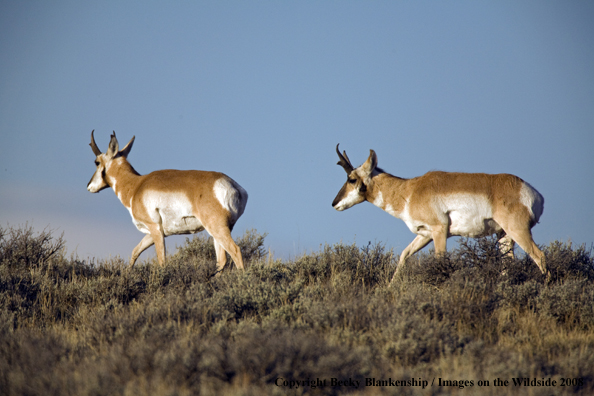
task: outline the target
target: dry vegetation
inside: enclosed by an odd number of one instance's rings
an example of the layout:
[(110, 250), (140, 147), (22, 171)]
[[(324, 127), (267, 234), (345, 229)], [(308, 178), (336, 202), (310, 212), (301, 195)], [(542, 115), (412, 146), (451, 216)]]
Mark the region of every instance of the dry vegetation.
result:
[[(249, 266), (247, 272), (228, 271), (215, 279), (215, 252), (206, 237), (188, 240), (162, 269), (154, 259), (130, 268), (120, 259), (83, 261), (64, 256), (64, 240), (48, 231), (37, 233), (26, 227), (0, 229), (0, 395), (166, 395), (403, 394), (513, 394), (541, 395), (594, 392), (594, 260), (591, 250), (556, 242), (544, 248), (553, 277), (547, 284), (533, 262), (524, 258), (512, 260), (501, 256), (493, 239), (465, 240), (445, 258), (437, 259), (426, 253), (411, 260), (397, 285), (388, 286), (397, 258), (380, 244), (364, 246), (338, 244), (290, 261), (272, 260), (264, 248), (264, 236), (250, 231), (237, 241)], [(364, 386), (367, 379), (428, 381), (429, 386)], [(513, 378), (556, 380), (556, 386), (513, 386)], [(360, 381), (358, 387), (331, 386), (332, 378), (342, 381)], [(509, 381), (506, 389), (494, 385), (497, 378)], [(310, 380), (309, 386), (276, 386)], [(316, 386), (316, 380), (326, 381), (326, 386)], [(479, 387), (479, 381), (490, 381), (488, 386)]]

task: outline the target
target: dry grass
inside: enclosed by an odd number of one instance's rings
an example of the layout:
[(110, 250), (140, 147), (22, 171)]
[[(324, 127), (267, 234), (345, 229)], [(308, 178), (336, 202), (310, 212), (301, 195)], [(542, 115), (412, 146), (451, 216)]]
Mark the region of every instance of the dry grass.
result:
[[(152, 260), (129, 269), (121, 259), (88, 262), (65, 257), (63, 237), (55, 238), (49, 230), (36, 234), (28, 227), (0, 229), (0, 395), (168, 395), (403, 394), (591, 394), (594, 390), (594, 261), (591, 250), (555, 242), (544, 248), (554, 278), (548, 284), (529, 258), (509, 259), (500, 255), (494, 239), (468, 240), (441, 260), (424, 253), (411, 261), (397, 284), (388, 286), (397, 258), (380, 244), (363, 246), (337, 244), (287, 262), (271, 259), (263, 247), (264, 236), (252, 230), (238, 240), (249, 270), (242, 272), (230, 270), (215, 278), (215, 253), (206, 237), (188, 240), (162, 269)], [(428, 381), (429, 386), (364, 386), (367, 379)], [(513, 387), (512, 378), (555, 379), (558, 386)], [(359, 381), (359, 387), (331, 386), (331, 379)], [(507, 389), (494, 386), (496, 378), (509, 381)], [(560, 387), (561, 379), (570, 379), (570, 386)], [(447, 386), (438, 386), (439, 379), (450, 381)], [(479, 387), (479, 381), (489, 381), (489, 386)], [(314, 381), (326, 381), (325, 387)]]

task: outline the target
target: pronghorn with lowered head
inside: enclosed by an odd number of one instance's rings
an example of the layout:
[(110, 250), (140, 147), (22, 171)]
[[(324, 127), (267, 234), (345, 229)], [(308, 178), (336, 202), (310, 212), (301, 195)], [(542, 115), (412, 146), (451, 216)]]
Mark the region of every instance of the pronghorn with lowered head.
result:
[(227, 251), (238, 268), (244, 269), (243, 259), (240, 250), (231, 237), (231, 231), (239, 217), (243, 214), (248, 198), (247, 192), (236, 182), (224, 174), (216, 172), (192, 170), (160, 170), (144, 175), (138, 174), (126, 159), (132, 147), (135, 137), (120, 151), (114, 131), (111, 138), (107, 152), (102, 154), (95, 142), (92, 131), (90, 145), (96, 157), (96, 170), (87, 187), (88, 191), (96, 193), (110, 186), (131, 215), (134, 225), (142, 232), (147, 234), (133, 250), (130, 262), (131, 267), (143, 251), (154, 244), (159, 262), (163, 266), (165, 259), (165, 246), (164, 237), (171, 235), (196, 233), (205, 229), (213, 237), (217, 260), (217, 268), (219, 272), (225, 267)]
[(446, 239), (451, 236), (479, 237), (497, 234), (502, 252), (513, 255), (513, 243), (517, 243), (535, 262), (543, 273), (548, 276), (544, 255), (532, 239), (531, 229), (538, 221), (543, 212), (544, 199), (538, 191), (517, 176), (506, 174), (459, 173), (433, 171), (412, 179), (403, 179), (387, 173), (377, 167), (378, 162), (376, 154), (372, 149), (366, 162), (357, 168), (353, 167), (346, 153), (341, 154), (337, 145), (336, 150), (340, 159), (338, 163), (345, 169), (348, 178), (331, 205), (337, 210), (342, 211), (364, 201), (368, 201), (392, 215), (403, 220), (416, 237), (402, 252), (392, 282), (408, 258), (433, 240), (436, 256), (446, 252)]

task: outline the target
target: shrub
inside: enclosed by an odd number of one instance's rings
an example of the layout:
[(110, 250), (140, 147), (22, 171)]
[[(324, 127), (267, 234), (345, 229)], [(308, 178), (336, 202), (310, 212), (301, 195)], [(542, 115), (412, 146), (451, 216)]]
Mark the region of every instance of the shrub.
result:
[[(246, 271), (226, 271), (216, 278), (213, 244), (205, 236), (187, 240), (162, 268), (153, 259), (130, 268), (122, 259), (82, 261), (64, 256), (64, 240), (54, 239), (49, 231), (36, 234), (29, 228), (1, 231), (0, 248), (0, 394), (105, 395), (175, 395), (388, 394), (459, 394), (459, 387), (404, 388), (382, 387), (278, 387), (275, 380), (339, 379), (344, 380), (434, 378), (471, 380), (522, 377), (578, 378), (584, 384), (562, 389), (513, 388), (519, 394), (567, 392), (590, 395), (594, 390), (594, 364), (592, 251), (555, 242), (544, 249), (549, 267), (555, 271), (549, 283), (530, 259), (522, 255), (514, 260), (500, 254), (495, 239), (465, 240), (443, 257), (437, 258), (430, 254), (418, 254), (393, 284), (388, 284), (395, 269), (394, 255), (381, 244), (323, 246), (319, 251), (288, 261), (266, 259), (263, 236), (252, 230), (237, 239), (248, 265)], [(495, 394), (502, 389), (486, 386), (481, 390)]]
[(590, 281), (594, 281), (594, 258), (592, 255), (592, 247), (588, 250), (582, 245), (574, 249), (571, 243), (562, 243), (558, 241), (554, 241), (545, 248), (546, 260), (547, 266), (552, 275), (552, 281), (558, 281), (566, 278), (581, 279), (586, 279)]
[(594, 306), (592, 303), (594, 300), (594, 289), (590, 281), (569, 279), (561, 284), (556, 284), (543, 289), (537, 298), (538, 309), (540, 313), (554, 319), (559, 323), (571, 328), (577, 327), (586, 331), (594, 328)]
[(18, 267), (28, 269), (32, 267), (37, 267), (47, 262), (50, 258), (63, 251), (65, 244), (62, 234), (58, 239), (54, 240), (51, 230), (45, 229), (36, 236), (34, 236), (33, 228), (29, 226), (21, 228), (10, 227), (7, 229), (0, 228), (0, 265), (12, 268)]

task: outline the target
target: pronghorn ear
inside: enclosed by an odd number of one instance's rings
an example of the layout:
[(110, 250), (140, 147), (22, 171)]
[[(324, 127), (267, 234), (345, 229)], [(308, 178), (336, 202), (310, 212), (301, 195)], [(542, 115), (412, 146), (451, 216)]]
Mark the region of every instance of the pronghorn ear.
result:
[(129, 142), (126, 145), (119, 153), (119, 155), (124, 157), (126, 159), (133, 145), (134, 139), (135, 141), (135, 136), (133, 136)]
[(377, 156), (374, 150), (370, 150), (370, 154), (368, 158), (365, 163), (361, 166), (365, 173), (370, 174), (372, 173), (375, 168), (376, 168), (378, 163)]
[(119, 150), (119, 145), (114, 130), (112, 136), (111, 134), (111, 139), (109, 144), (107, 152), (106, 151), (107, 156), (113, 158), (117, 154)]

